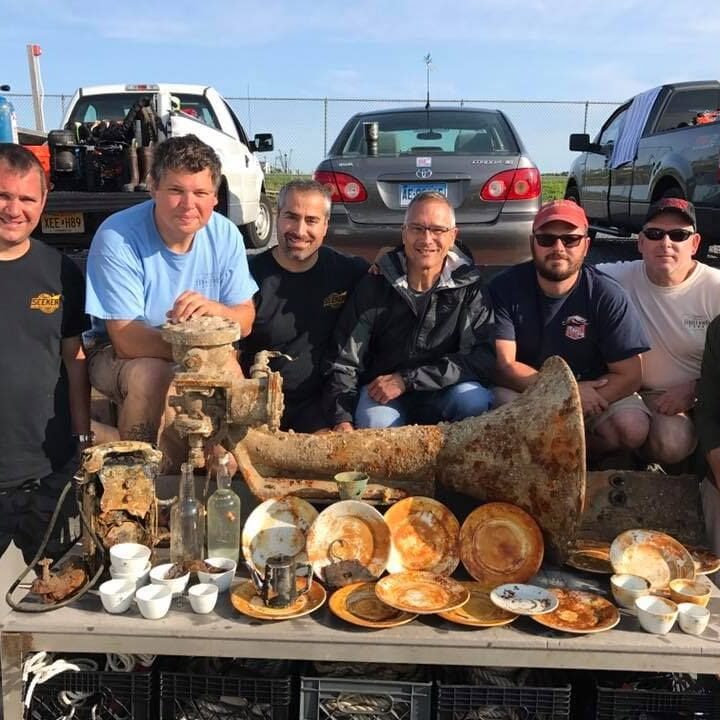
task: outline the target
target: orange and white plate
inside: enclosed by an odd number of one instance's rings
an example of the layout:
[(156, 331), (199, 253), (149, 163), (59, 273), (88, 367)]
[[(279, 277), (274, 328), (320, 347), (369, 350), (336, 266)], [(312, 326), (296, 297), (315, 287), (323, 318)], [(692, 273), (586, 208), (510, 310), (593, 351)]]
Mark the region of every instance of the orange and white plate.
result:
[(364, 627), (376, 629), (394, 627), (408, 623), (416, 618), (417, 614), (405, 612), (382, 602), (375, 592), (375, 582), (361, 582), (348, 585), (336, 591), (330, 596), (329, 605), (330, 610), (338, 617), (350, 623)]
[(613, 574), (613, 569), (609, 559), (610, 544), (601, 542), (589, 541), (578, 541), (572, 549), (565, 563), (569, 566), (582, 571), (601, 574)]
[(583, 634), (603, 632), (616, 626), (620, 620), (620, 615), (616, 606), (601, 596), (592, 593), (561, 588), (552, 588), (552, 592), (557, 596), (559, 604), (556, 609), (551, 612), (532, 616), (535, 621), (547, 627), (565, 632)]
[(720, 570), (720, 558), (708, 549), (698, 546), (685, 546), (693, 559), (696, 574), (701, 575), (705, 575), (714, 573)]
[(298, 563), (307, 563), (306, 544), (306, 534), (319, 513), (306, 501), (296, 496), (287, 496), (264, 501), (252, 511), (248, 517), (242, 531), (242, 549), (244, 558), (252, 567), (263, 575), (268, 557), (283, 555), (294, 557)]
[(436, 500), (426, 497), (415, 496), (406, 498), (394, 504), (384, 515), (385, 521), (391, 532), (391, 548), (386, 570), (390, 573), (396, 573), (408, 570), (421, 570), (443, 575), (451, 575), (459, 563), (458, 548), (460, 525), (453, 513), (444, 505)]
[(695, 579), (695, 566), (691, 555), (682, 544), (670, 536), (660, 532), (641, 529), (632, 529), (619, 534), (612, 543), (610, 550), (610, 561), (615, 573), (639, 575), (649, 580), (651, 591), (667, 587), (670, 581), (677, 578)]
[(460, 558), (467, 571), (483, 588), (489, 591), (501, 584), (526, 582), (536, 574), (542, 562), (544, 551), (544, 543), (540, 527), (527, 512), (512, 504), (493, 502), (480, 506), (469, 515), (463, 524), (460, 533)]
[(430, 614), (449, 611), (464, 605), (470, 598), (470, 591), (457, 581), (448, 577), (422, 571), (407, 571), (386, 576), (376, 583), (375, 592), (382, 602), (405, 612), (421, 614)]
[(506, 611), (496, 606), (491, 600), (488, 592), (475, 582), (468, 581), (460, 583), (470, 591), (470, 599), (462, 607), (448, 611), (438, 612), (439, 616), (451, 622), (463, 625), (477, 627), (492, 627), (506, 625), (513, 622), (519, 615)]
[(248, 580), (240, 583), (233, 587), (230, 594), (231, 603), (236, 610), (245, 615), (259, 620), (284, 620), (296, 618), (312, 613), (324, 604), (326, 597), (326, 590), (318, 583), (313, 583), (307, 593), (300, 595), (293, 604), (286, 608), (271, 608), (266, 606), (259, 595), (253, 582)]

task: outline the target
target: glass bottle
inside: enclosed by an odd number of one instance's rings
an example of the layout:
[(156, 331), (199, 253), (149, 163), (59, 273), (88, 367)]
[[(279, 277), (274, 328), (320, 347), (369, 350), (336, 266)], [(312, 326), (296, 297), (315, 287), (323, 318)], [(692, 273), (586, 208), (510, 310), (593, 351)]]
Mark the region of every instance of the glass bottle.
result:
[(181, 476), (178, 497), (171, 509), (170, 526), (171, 541), (170, 554), (170, 561), (174, 563), (203, 559), (205, 518), (203, 503), (195, 497), (195, 486), (192, 463), (184, 463), (181, 467)]
[(231, 477), (228, 467), (229, 454), (227, 454), (218, 460), (220, 464), (217, 474), (217, 490), (209, 497), (207, 505), (207, 535), (208, 557), (223, 557), (238, 562), (241, 531), (241, 501), (239, 497), (231, 488)]

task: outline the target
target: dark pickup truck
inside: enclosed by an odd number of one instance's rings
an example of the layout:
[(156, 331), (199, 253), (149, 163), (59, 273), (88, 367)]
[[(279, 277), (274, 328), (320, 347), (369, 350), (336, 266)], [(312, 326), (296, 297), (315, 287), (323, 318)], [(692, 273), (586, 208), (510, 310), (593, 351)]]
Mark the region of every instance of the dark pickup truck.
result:
[(630, 99), (612, 113), (592, 143), (586, 133), (570, 135), (570, 150), (583, 152), (570, 167), (565, 196), (575, 200), (586, 210), (592, 230), (623, 236), (640, 230), (649, 205), (661, 197), (681, 197), (692, 201), (696, 206), (699, 230), (703, 237), (703, 252), (709, 245), (720, 243), (720, 82), (709, 81), (679, 83), (664, 85)]

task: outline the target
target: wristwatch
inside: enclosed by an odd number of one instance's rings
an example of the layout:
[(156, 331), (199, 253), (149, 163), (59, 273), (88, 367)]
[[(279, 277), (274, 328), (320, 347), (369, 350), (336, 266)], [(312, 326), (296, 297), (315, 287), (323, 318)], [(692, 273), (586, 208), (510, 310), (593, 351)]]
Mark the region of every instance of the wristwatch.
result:
[(94, 442), (95, 438), (95, 433), (91, 431), (92, 432), (86, 433), (79, 433), (73, 434), (73, 438), (79, 443), (83, 444), (84, 443), (90, 443)]

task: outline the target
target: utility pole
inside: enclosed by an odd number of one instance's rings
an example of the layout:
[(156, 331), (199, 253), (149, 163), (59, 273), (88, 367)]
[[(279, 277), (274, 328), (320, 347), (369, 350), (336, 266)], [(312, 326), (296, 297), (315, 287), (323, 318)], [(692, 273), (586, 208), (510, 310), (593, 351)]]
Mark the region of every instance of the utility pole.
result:
[(31, 84), (36, 131), (45, 132), (45, 123), (43, 107), (44, 93), (40, 70), (40, 62), (39, 58), (42, 53), (41, 46), (34, 44), (29, 44), (26, 46)]

